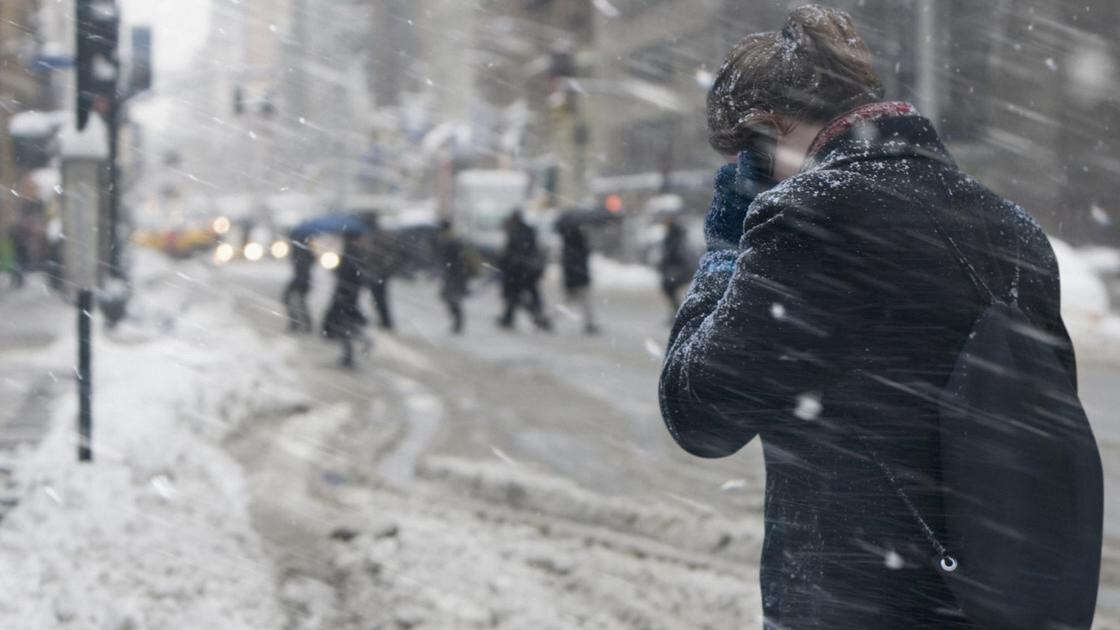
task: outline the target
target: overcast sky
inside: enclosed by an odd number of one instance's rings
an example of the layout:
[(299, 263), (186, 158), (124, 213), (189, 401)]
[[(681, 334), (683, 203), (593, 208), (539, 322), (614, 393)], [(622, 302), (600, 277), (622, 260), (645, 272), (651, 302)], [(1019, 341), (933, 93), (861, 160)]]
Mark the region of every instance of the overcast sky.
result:
[(162, 150), (164, 143), (174, 147), (177, 140), (173, 137), (163, 138), (169, 133), (174, 136), (174, 96), (163, 96), (164, 92), (173, 95), (178, 88), (174, 75), (189, 71), (194, 54), (205, 42), (209, 26), (210, 0), (118, 0), (122, 13), (122, 43), (127, 42), (131, 26), (149, 24), (153, 30), (153, 80), (157, 89), (149, 98), (140, 99), (129, 109), (132, 120), (154, 131), (149, 150)]
[(158, 82), (161, 75), (183, 69), (189, 64), (193, 53), (204, 43), (208, 29), (210, 0), (120, 0), (123, 16), (122, 41), (127, 41), (128, 30), (132, 25), (150, 24), (153, 29), (153, 47), (155, 76)]

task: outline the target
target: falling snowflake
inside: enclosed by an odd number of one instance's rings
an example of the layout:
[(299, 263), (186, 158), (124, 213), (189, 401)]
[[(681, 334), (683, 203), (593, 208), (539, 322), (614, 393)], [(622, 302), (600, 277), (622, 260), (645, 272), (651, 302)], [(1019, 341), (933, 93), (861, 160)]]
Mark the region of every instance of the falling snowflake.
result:
[(823, 406), (818, 395), (814, 394), (801, 394), (797, 400), (797, 405), (794, 410), (794, 415), (803, 420), (813, 420), (818, 417), (823, 409)]
[(1106, 226), (1111, 224), (1111, 218), (1107, 212), (1103, 208), (1096, 204), (1093, 204), (1090, 208), (1090, 212), (1092, 217), (1098, 224)]
[(884, 555), (884, 563), (887, 568), (893, 570), (899, 570), (905, 567), (904, 559), (896, 552), (891, 550)]

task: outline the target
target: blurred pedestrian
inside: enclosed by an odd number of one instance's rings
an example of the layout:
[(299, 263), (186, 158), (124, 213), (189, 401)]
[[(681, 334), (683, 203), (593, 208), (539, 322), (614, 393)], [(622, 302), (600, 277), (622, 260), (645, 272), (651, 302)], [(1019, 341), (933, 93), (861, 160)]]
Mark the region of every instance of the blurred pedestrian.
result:
[(665, 233), (662, 243), (660, 260), (658, 265), (661, 277), (661, 287), (669, 306), (669, 317), (670, 323), (675, 316), (680, 306), (679, 292), (690, 281), (693, 271), (692, 260), (687, 250), (687, 232), (672, 215), (664, 219)]
[(561, 259), (565, 294), (568, 302), (576, 305), (582, 313), (584, 332), (589, 335), (597, 334), (599, 330), (595, 317), (591, 294), (590, 247), (583, 227), (579, 221), (572, 217), (558, 221), (556, 227), (561, 239)]
[(48, 220), (46, 233), (47, 239), (47, 260), (45, 266), (49, 284), (53, 290), (62, 290), (64, 285), (63, 268), (63, 256), (65, 243), (61, 219), (57, 216), (53, 216)]
[(380, 329), (392, 330), (394, 325), (391, 312), (389, 282), (396, 270), (400, 256), (392, 235), (381, 228), (377, 213), (364, 213), (361, 218), (368, 230), (368, 252), (366, 264), (366, 281), (371, 293), (374, 308), (378, 316)]
[(359, 297), (362, 287), (368, 282), (364, 272), (365, 260), (368, 254), (368, 243), (366, 235), (350, 232), (344, 235), (344, 247), (339, 264), (335, 271), (336, 284), (329, 307), (323, 322), (323, 334), (329, 339), (337, 340), (341, 344), (342, 354), (339, 362), (342, 367), (350, 368), (354, 367), (354, 343), (357, 342), (365, 352), (372, 346), (372, 342), (365, 334), (364, 330), (367, 320), (359, 307)]
[(465, 324), (462, 303), (469, 292), (469, 279), (474, 273), (475, 264), (467, 246), (454, 232), (452, 224), (445, 220), (440, 222), (436, 245), (441, 282), (440, 297), (447, 307), (451, 318), (451, 333), (462, 334)]
[(536, 230), (525, 221), (520, 210), (514, 210), (505, 221), (506, 243), (499, 259), (499, 269), (502, 275), (502, 288), (505, 305), (504, 312), (498, 320), (499, 326), (509, 329), (514, 327), (516, 310), (520, 308), (527, 309), (535, 325), (541, 330), (552, 330), (552, 321), (545, 315), (544, 306), (539, 291), (539, 283), (544, 273), (546, 265), (545, 257), (538, 244)]
[(311, 280), (315, 257), (311, 245), (309, 236), (293, 231), (290, 236), (291, 250), (291, 261), (293, 269), (293, 275), (283, 293), (282, 300), (286, 308), (288, 317), (288, 331), (302, 333), (310, 333), (313, 328), (312, 318), (307, 303), (307, 297), (311, 288)]
[[(1019, 338), (1044, 342), (1064, 371), (1053, 382), (1077, 383), (1073, 351), (1059, 311), (1059, 271), (1046, 235), (1025, 211), (961, 173), (931, 123), (906, 102), (884, 102), (869, 50), (845, 12), (813, 5), (794, 10), (781, 31), (750, 35), (732, 48), (707, 97), (710, 144), (733, 162), (719, 169), (705, 231), (708, 250), (673, 327), (660, 382), (660, 405), (670, 434), (687, 452), (706, 458), (731, 456), (758, 434), (766, 455), (765, 537), (761, 561), (762, 604), (766, 628), (958, 629), (980, 627), (966, 616), (961, 597), (1014, 598), (1017, 589), (989, 590), (954, 575), (999, 574), (1017, 559), (1011, 554), (990, 565), (954, 561), (955, 539), (946, 538), (944, 504), (941, 397), (979, 318), (993, 303), (1012, 304), (1031, 321)], [(1069, 594), (1065, 579), (1080, 562), (1094, 576), (1095, 559), (1090, 552), (1083, 557), (1054, 557), (1049, 589)], [(1018, 528), (995, 523), (992, 529), (953, 533), (1005, 538), (1009, 545), (1023, 545)], [(1078, 504), (1060, 514), (1035, 514), (1028, 497), (1008, 497), (1023, 518), (1070, 519)], [(1090, 627), (1084, 617), (1076, 623), (1002, 623), (994, 628)], [(995, 380), (1006, 373), (977, 363), (971, 368)], [(1048, 578), (1037, 571), (1017, 573), (1028, 585)], [(962, 492), (974, 492), (999, 479), (981, 478)], [(1091, 598), (1097, 587), (1091, 583), (1070, 599)], [(1073, 473), (1054, 469), (1046, 483)], [(1057, 538), (1025, 541), (1044, 546), (1058, 543)], [(1016, 456), (992, 451), (988, 461)], [(1049, 613), (1064, 615), (1064, 605), (1054, 604)], [(1052, 412), (1069, 397), (1049, 403)]]
[(9, 237), (12, 249), (10, 266), (9, 270), (12, 288), (19, 288), (23, 287), (25, 274), (31, 263), (31, 252), (30, 239), (31, 232), (24, 219), (20, 219), (9, 228)]

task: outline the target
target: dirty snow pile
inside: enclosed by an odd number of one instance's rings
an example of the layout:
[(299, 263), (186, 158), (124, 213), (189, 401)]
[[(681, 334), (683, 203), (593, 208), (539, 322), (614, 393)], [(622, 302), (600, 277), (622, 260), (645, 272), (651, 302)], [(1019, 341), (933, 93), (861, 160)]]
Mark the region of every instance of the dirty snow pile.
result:
[[(157, 304), (173, 305), (172, 310), (151, 316), (153, 331), (137, 330), (112, 338), (97, 333), (94, 342), (94, 463), (76, 462), (76, 396), (68, 393), (56, 404), (54, 425), (43, 443), (17, 460), (16, 476), (23, 496), (0, 526), (0, 627), (30, 630), (64, 627), (114, 630), (185, 627), (252, 628), (279, 627), (282, 617), (275, 604), (273, 571), (252, 528), (247, 507), (247, 490), (240, 470), (216, 442), (264, 404), (275, 404), (274, 392), (263, 393), (278, 377), (256, 367), (264, 344), (251, 331), (231, 324), (228, 305), (185, 302), (179, 290), (190, 278), (166, 273), (154, 291)], [(64, 338), (47, 353), (54, 364), (67, 364), (75, 351), (73, 338)]]
[[(667, 629), (690, 627), (760, 627), (760, 614), (754, 568), (747, 562), (722, 562), (714, 555), (690, 553), (615, 529), (612, 523), (591, 524), (538, 512), (534, 507), (557, 495), (559, 482), (521, 470), (498, 474), (501, 464), (485, 465), (442, 457), (427, 474), (441, 478), (436, 485), (404, 497), (390, 492), (370, 492), (362, 502), (371, 514), (379, 514), (334, 544), (331, 562), (338, 599), (346, 610), (330, 626), (343, 629), (432, 627), (441, 628), (538, 628)], [(583, 516), (614, 513), (610, 500), (579, 492), (569, 495), (567, 509)], [(481, 503), (448, 496), (468, 488), (445, 482), (464, 472), (473, 499), (484, 499)]]

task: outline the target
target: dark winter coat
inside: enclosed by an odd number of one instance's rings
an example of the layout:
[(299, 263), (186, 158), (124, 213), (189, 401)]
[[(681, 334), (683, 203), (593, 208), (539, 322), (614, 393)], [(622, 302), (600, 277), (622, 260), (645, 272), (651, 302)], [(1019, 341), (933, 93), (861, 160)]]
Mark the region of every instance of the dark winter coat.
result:
[(460, 301), (468, 294), (468, 284), (471, 273), (465, 245), (459, 238), (442, 234), (437, 242), (438, 256), (442, 281), (440, 295), (445, 301), (454, 302)]
[(574, 291), (587, 287), (591, 284), (589, 261), (591, 250), (583, 230), (579, 225), (567, 225), (560, 229), (561, 245), (561, 259), (565, 290)]
[(394, 234), (388, 231), (378, 228), (373, 230), (367, 235), (370, 242), (368, 252), (365, 257), (365, 266), (364, 270), (367, 283), (385, 283), (396, 273), (401, 264), (402, 252)]
[(519, 218), (507, 220), (506, 227), (507, 240), (499, 261), (499, 268), (502, 274), (504, 291), (508, 295), (517, 293), (538, 281), (543, 274), (545, 265), (544, 256), (538, 245), (536, 230)]
[(691, 275), (691, 267), (695, 259), (690, 260), (687, 250), (686, 235), (684, 228), (674, 221), (668, 224), (662, 244), (661, 258), (658, 267), (662, 277), (662, 285), (667, 290), (672, 290), (687, 283)]
[(289, 290), (304, 293), (310, 292), (312, 271), (315, 260), (314, 252), (306, 240), (293, 240), (291, 247), (291, 260), (293, 268), (293, 276), (289, 286)]
[(360, 289), (369, 281), (363, 270), (363, 256), (347, 254), (342, 256), (339, 266), (335, 270), (336, 286), (326, 315), (323, 322), (323, 333), (327, 338), (338, 339), (354, 336), (360, 328), (366, 325), (367, 321), (359, 306)]
[(661, 413), (673, 437), (685, 450), (702, 457), (729, 456), (760, 435), (766, 463), (765, 532), (761, 571), (763, 607), (770, 628), (856, 628), (897, 629), (970, 627), (953, 614), (958, 605), (935, 571), (936, 553), (851, 429), (859, 428), (937, 531), (943, 528), (939, 483), (936, 395), (946, 382), (958, 352), (981, 308), (981, 300), (922, 208), (936, 213), (947, 232), (993, 287), (1005, 297), (1016, 292), (1019, 305), (1046, 338), (1053, 341), (1075, 379), (1072, 349), (1059, 312), (1058, 268), (1048, 240), (1031, 216), (960, 172), (926, 119), (912, 113), (883, 116), (840, 129), (811, 159), (802, 172), (757, 197), (748, 208), (739, 249), (707, 252), (675, 323), (660, 382)]

